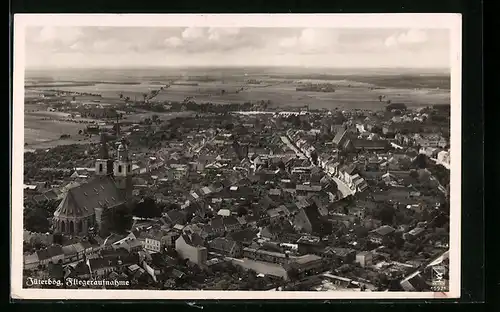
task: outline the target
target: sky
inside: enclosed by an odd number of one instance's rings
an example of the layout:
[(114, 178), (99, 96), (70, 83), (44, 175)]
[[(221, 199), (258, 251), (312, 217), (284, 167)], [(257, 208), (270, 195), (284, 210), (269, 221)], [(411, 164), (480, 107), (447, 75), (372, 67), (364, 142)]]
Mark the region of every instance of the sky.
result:
[(348, 68), (450, 68), (450, 31), (445, 29), (384, 29), (292, 28), (249, 28), (149, 27), (83, 27), (55, 26), (37, 27), (31, 26), (26, 29), (25, 46), (26, 68), (79, 68), (165, 66), (187, 67), (192, 66), (282, 66)]

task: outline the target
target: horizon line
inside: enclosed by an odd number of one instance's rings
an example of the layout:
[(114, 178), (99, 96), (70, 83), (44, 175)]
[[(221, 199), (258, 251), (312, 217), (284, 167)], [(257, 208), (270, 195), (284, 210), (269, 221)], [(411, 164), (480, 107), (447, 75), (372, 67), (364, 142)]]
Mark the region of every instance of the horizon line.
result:
[(451, 71), (451, 67), (407, 67), (403, 66), (385, 67), (355, 67), (325, 66), (311, 66), (289, 65), (159, 65), (161, 66), (153, 65), (127, 65), (125, 66), (89, 66), (85, 67), (79, 66), (51, 67), (44, 67), (26, 66), (24, 71), (35, 70), (75, 70), (98, 69), (161, 69), (166, 68), (179, 69), (202, 68), (211, 68), (215, 69), (220, 68), (236, 68), (240, 69), (247, 68), (289, 68), (312, 69), (337, 69), (350, 70), (348, 69), (357, 70), (409, 70), (422, 71), (427, 70), (440, 71), (444, 71), (448, 73)]

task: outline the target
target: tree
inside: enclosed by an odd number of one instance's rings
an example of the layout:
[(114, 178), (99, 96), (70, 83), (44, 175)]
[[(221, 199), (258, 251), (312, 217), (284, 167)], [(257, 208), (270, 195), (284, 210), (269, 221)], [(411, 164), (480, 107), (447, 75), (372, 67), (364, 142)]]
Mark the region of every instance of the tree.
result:
[(53, 243), (55, 244), (62, 245), (63, 243), (63, 236), (59, 233), (55, 233), (53, 236)]
[(161, 217), (162, 210), (159, 208), (154, 199), (150, 197), (144, 197), (136, 206), (134, 210), (133, 211), (133, 215), (143, 218), (152, 218)]
[(316, 151), (313, 151), (311, 154), (311, 159), (314, 165), (318, 165), (318, 155)]
[(129, 231), (131, 229), (133, 221), (132, 216), (127, 210), (123, 209), (120, 209), (116, 211), (114, 216), (115, 218), (114, 222), (115, 226), (115, 230), (119, 233), (125, 233)]
[(357, 238), (364, 238), (368, 236), (369, 232), (370, 231), (366, 228), (362, 226), (357, 226), (355, 229), (355, 233)]
[(243, 216), (248, 214), (248, 212), (247, 208), (242, 205), (241, 205), (239, 206), (238, 206), (237, 210), (238, 216)]
[(382, 223), (386, 225), (391, 225), (393, 222), (395, 215), (395, 210), (392, 206), (388, 205), (383, 205), (383, 206), (380, 210), (378, 216)]
[(299, 280), (299, 272), (297, 268), (293, 267), (287, 270), (287, 275), (291, 282)]
[(419, 179), (419, 175), (417, 171), (415, 170), (410, 170), (410, 177), (415, 178), (413, 179), (417, 180)]

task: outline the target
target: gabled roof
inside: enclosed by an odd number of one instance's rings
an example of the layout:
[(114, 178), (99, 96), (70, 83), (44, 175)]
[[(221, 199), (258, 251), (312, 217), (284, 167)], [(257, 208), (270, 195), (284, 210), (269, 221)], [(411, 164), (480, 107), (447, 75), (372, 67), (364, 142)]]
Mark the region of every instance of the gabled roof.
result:
[(348, 167), (347, 165), (343, 171), (348, 174), (351, 175), (355, 172), (356, 168), (357, 167), (353, 164), (350, 164)]
[(373, 232), (379, 235), (384, 236), (389, 234), (395, 231), (396, 230), (392, 227), (387, 225), (384, 225), (372, 231)]
[(230, 253), (237, 247), (237, 243), (235, 241), (225, 238), (219, 237), (221, 238), (216, 238), (209, 243), (210, 248), (223, 251), (229, 253)]
[(340, 143), (345, 136), (347, 132), (348, 131), (344, 128), (341, 128), (336, 134), (332, 142), (337, 145), (340, 144)]
[(275, 217), (284, 216), (288, 216), (290, 215), (290, 211), (288, 209), (285, 205), (280, 205), (279, 207), (272, 209), (267, 210), (267, 213), (271, 218)]
[(125, 203), (125, 200), (121, 191), (117, 188), (113, 179), (107, 175), (103, 177), (97, 177), (87, 183), (69, 189), (64, 199), (62, 200), (54, 214), (55, 217), (61, 216), (73, 218), (85, 217), (93, 214), (95, 208), (113, 207)]
[(180, 222), (184, 217), (184, 215), (179, 211), (175, 209), (174, 209), (165, 213), (165, 214), (164, 218), (168, 220), (171, 224), (176, 224)]
[(239, 242), (251, 242), (257, 235), (258, 230), (250, 228), (247, 228), (242, 230), (229, 233), (229, 237), (233, 240)]
[(352, 140), (351, 140), (353, 147), (357, 149), (384, 149), (388, 147), (389, 145), (388, 141), (384, 140), (374, 140), (358, 139), (354, 139)]
[(193, 246), (194, 247), (202, 247), (203, 245), (203, 240), (198, 234), (194, 233), (189, 233), (191, 234), (182, 234), (181, 236), (184, 241), (189, 245)]

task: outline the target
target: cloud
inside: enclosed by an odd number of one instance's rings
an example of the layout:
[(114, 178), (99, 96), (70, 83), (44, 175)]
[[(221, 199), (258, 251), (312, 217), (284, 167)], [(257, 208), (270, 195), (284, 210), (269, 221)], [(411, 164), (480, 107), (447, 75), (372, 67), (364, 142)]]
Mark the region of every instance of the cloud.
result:
[(280, 48), (285, 49), (296, 49), (305, 53), (317, 53), (322, 52), (329, 51), (333, 50), (338, 42), (338, 35), (336, 31), (329, 29), (315, 29), (309, 28), (301, 31), (298, 35), (294, 36), (286, 37), (280, 40), (278, 44)]
[(239, 28), (225, 28), (219, 27), (209, 28), (189, 27), (181, 31), (179, 35), (172, 35), (162, 40), (163, 44), (163, 47), (156, 47), (161, 49), (166, 47), (172, 49), (178, 49), (183, 52), (188, 53), (193, 53), (211, 51), (227, 51), (240, 48), (243, 42), (250, 44), (248, 38), (241, 34)]
[(43, 27), (40, 31), (36, 39), (36, 41), (43, 43), (59, 42), (61, 43), (70, 45), (78, 41), (83, 35), (83, 33), (81, 29), (77, 27)]
[(175, 48), (179, 47), (183, 45), (183, 41), (178, 37), (174, 36), (175, 37), (170, 37), (164, 40), (164, 42), (168, 47), (172, 47)]
[(190, 27), (188, 28), (187, 28), (182, 32), (181, 37), (186, 40), (193, 40), (202, 38), (206, 35), (206, 31), (204, 28)]
[(428, 37), (426, 32), (421, 30), (415, 29), (411, 29), (406, 32), (389, 36), (385, 41), (385, 46), (389, 47), (415, 45), (424, 43), (428, 41)]
[(209, 28), (208, 31), (208, 40), (217, 41), (221, 40), (228, 37), (233, 37), (239, 34), (241, 29), (237, 28)]

